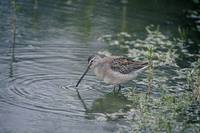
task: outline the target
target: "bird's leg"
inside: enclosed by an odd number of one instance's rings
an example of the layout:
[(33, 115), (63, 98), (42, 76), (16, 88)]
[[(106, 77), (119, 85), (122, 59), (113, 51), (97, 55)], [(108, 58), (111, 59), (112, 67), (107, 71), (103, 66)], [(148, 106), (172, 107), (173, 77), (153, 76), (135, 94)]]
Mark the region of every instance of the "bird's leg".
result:
[(122, 87), (119, 83), (119, 87), (118, 92), (119, 93)]
[(114, 84), (113, 92), (115, 93), (115, 88), (116, 88)]

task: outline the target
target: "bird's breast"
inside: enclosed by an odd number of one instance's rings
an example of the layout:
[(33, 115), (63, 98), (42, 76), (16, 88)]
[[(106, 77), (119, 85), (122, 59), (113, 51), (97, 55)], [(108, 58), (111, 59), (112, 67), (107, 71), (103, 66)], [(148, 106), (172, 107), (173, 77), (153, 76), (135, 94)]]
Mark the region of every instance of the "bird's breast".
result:
[(110, 69), (109, 65), (103, 64), (105, 65), (100, 65), (95, 67), (94, 70), (94, 72), (98, 79), (102, 80), (106, 83), (111, 84), (118, 84), (123, 82), (129, 79), (130, 79), (129, 75), (123, 74), (118, 73), (120, 72), (116, 72), (111, 69)]
[(101, 65), (99, 65), (94, 68), (94, 72), (97, 78), (103, 80), (105, 73), (106, 69), (105, 66)]

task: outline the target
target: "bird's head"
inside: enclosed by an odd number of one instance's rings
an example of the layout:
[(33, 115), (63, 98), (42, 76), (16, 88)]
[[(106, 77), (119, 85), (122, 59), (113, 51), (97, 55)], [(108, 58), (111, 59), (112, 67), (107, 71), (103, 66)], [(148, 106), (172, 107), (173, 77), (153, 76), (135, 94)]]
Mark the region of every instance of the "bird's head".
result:
[(76, 86), (77, 87), (83, 78), (87, 73), (89, 70), (90, 69), (92, 68), (93, 69), (99, 62), (102, 58), (98, 55), (92, 55), (88, 57), (88, 67), (87, 68), (77, 83)]
[(97, 65), (102, 58), (98, 55), (92, 55), (88, 57), (88, 67), (93, 68)]

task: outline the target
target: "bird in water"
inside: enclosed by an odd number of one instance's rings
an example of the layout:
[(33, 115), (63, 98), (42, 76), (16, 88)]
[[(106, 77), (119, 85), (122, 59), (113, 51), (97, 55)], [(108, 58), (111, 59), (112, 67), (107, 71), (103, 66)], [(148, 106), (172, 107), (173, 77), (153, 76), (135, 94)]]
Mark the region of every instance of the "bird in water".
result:
[(135, 61), (121, 56), (110, 56), (102, 57), (98, 55), (93, 55), (88, 57), (88, 66), (86, 70), (83, 74), (79, 80), (76, 85), (77, 88), (81, 81), (90, 69), (92, 69), (97, 77), (99, 79), (104, 81), (105, 83), (114, 85), (114, 92), (116, 86), (119, 86), (118, 93), (121, 89), (121, 85), (120, 84), (127, 82), (130, 80), (134, 79), (136, 76), (148, 68), (148, 63), (146, 62)]

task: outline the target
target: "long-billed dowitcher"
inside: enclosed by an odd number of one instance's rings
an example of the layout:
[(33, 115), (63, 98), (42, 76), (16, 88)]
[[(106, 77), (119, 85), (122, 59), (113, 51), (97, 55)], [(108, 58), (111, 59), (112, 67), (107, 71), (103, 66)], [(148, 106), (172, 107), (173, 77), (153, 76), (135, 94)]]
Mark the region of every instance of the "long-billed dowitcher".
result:
[(124, 57), (118, 56), (100, 57), (102, 56), (97, 55), (93, 55), (88, 58), (88, 66), (86, 70), (81, 77), (77, 83), (76, 86), (77, 87), (83, 78), (89, 70), (89, 69), (93, 69), (95, 74), (99, 80), (100, 79), (103, 80), (105, 83), (114, 85), (114, 91), (116, 85), (119, 85), (119, 91), (121, 88), (120, 84), (124, 83), (135, 78), (138, 74), (145, 70), (148, 66), (147, 65), (148, 63), (146, 62), (134, 61)]

